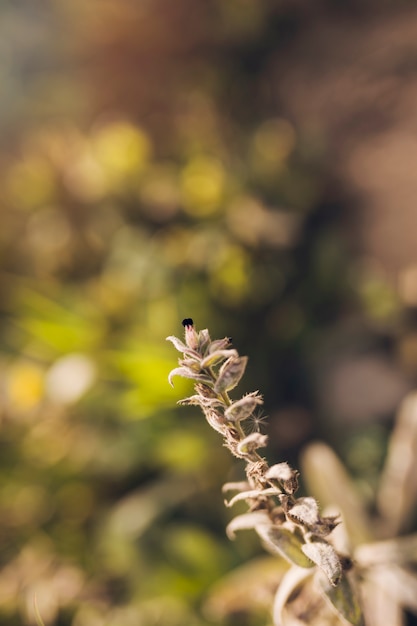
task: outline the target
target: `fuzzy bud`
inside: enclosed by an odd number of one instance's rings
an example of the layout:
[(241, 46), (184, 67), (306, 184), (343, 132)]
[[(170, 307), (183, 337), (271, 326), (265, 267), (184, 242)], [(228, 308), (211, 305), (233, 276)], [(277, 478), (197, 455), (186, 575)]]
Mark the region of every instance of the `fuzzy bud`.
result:
[(282, 486), (286, 493), (291, 494), (295, 493), (298, 488), (298, 472), (290, 467), (288, 463), (283, 462), (278, 464), (277, 464), (270, 467), (266, 474), (266, 478), (271, 481), (278, 481)]
[(198, 347), (198, 335), (194, 327), (192, 318), (186, 318), (181, 322), (185, 329), (185, 341), (187, 346), (195, 351)]

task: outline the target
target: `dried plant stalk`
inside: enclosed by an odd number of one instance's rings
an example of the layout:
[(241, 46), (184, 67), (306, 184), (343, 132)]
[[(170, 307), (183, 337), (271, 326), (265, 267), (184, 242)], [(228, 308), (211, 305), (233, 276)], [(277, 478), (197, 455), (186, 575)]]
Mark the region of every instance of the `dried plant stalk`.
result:
[[(224, 484), (224, 492), (236, 492), (225, 504), (229, 507), (242, 500), (248, 503), (248, 512), (234, 518), (228, 526), (227, 533), (231, 539), (239, 529), (254, 528), (268, 549), (281, 555), (293, 565), (310, 570), (312, 576), (321, 571), (320, 589), (338, 613), (348, 622), (357, 625), (362, 623), (361, 611), (347, 572), (352, 568), (352, 562), (347, 556), (339, 554), (329, 540), (329, 535), (339, 522), (338, 516), (321, 516), (316, 500), (311, 497), (297, 497), (298, 485), (298, 473), (284, 461), (270, 467), (258, 450), (267, 445), (268, 437), (258, 432), (251, 432), (250, 424), (257, 420), (256, 413), (264, 402), (258, 391), (249, 393), (234, 401), (229, 394), (239, 383), (244, 374), (248, 359), (239, 355), (227, 338), (212, 341), (207, 329), (197, 332), (190, 317), (182, 321), (185, 329), (185, 342), (173, 336), (167, 338), (182, 355), (178, 366), (169, 375), (169, 383), (177, 375), (195, 380), (195, 394), (180, 401), (180, 404), (199, 406), (211, 427), (223, 436), (225, 445), (233, 455), (245, 462), (246, 482)], [(299, 577), (292, 574), (286, 582), (287, 586), (298, 583)], [(280, 617), (274, 616), (275, 624), (281, 624)], [(287, 592), (289, 598), (291, 594), (290, 588)]]

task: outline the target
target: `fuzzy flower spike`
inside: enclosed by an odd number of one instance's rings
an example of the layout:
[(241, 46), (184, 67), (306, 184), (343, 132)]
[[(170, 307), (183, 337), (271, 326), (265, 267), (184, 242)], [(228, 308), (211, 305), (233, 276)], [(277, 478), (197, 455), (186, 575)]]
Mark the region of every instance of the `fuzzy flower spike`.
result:
[[(195, 394), (180, 401), (180, 404), (199, 406), (211, 427), (223, 436), (225, 445), (235, 457), (242, 459), (246, 465), (246, 480), (238, 483), (226, 483), (223, 488), (224, 493), (235, 492), (234, 496), (224, 503), (231, 508), (236, 502), (247, 501), (249, 511), (234, 518), (227, 527), (227, 535), (233, 539), (237, 530), (254, 528), (268, 549), (282, 556), (294, 566), (287, 572), (288, 579), (278, 590), (274, 607), (283, 605), (304, 576), (315, 576), (322, 592), (345, 622), (359, 626), (362, 622), (361, 612), (355, 591), (351, 559), (337, 552), (328, 537), (339, 522), (336, 516), (322, 517), (315, 499), (311, 497), (297, 497), (298, 483), (298, 472), (284, 462), (270, 466), (257, 450), (267, 445), (268, 437), (251, 429), (256, 412), (264, 401), (258, 391), (251, 392), (238, 399), (233, 399), (228, 395), (238, 384), (244, 375), (248, 358), (240, 355), (232, 346), (229, 338), (212, 341), (207, 329), (196, 332), (192, 318), (187, 318), (182, 321), (185, 331), (185, 343), (173, 335), (167, 338), (182, 355), (178, 366), (169, 373), (170, 385), (175, 375), (195, 380)], [(281, 625), (280, 610), (274, 609), (275, 626)]]

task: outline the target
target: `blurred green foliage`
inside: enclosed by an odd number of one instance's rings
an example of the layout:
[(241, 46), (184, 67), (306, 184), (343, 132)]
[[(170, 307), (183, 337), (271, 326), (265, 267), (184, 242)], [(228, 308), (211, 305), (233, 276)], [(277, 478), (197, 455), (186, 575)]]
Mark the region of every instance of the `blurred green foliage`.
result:
[(223, 534), (227, 519), (220, 493), (221, 483), (239, 472), (197, 411), (174, 407), (191, 386), (177, 378), (173, 391), (166, 382), (177, 356), (164, 338), (179, 331), (181, 318), (191, 315), (199, 328), (208, 326), (213, 337), (231, 335), (240, 352), (251, 356), (246, 389), (260, 388), (272, 415), (281, 406), (295, 407), (300, 432), (279, 438), (279, 418), (271, 435), (271, 455), (294, 450), (316, 430), (319, 411), (311, 370), (317, 346), (352, 312), (372, 326), (374, 320), (388, 328), (400, 307), (389, 287), (362, 274), (358, 282), (341, 201), (326, 176), (326, 139), (314, 129), (296, 127), (274, 99), (271, 65), (304, 14), (283, 3), (250, 1), (132, 3), (111, 1), (21, 2), (0, 5), (4, 31), (0, 72), (5, 96), (2, 105), (0, 272), (0, 447), (0, 625), (34, 624), (34, 596), (45, 624), (61, 626), (187, 626), (266, 624), (271, 593), (282, 572), (269, 558), (245, 567), (243, 579), (255, 578), (262, 595), (234, 597), (223, 591), (224, 604), (209, 595), (212, 587), (260, 550), (251, 534), (232, 546)]

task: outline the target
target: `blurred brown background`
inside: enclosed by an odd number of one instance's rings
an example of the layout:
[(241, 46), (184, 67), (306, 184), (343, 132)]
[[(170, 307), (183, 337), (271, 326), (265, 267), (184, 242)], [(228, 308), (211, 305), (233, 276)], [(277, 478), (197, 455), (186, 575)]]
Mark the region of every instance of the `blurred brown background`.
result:
[(301, 446), (317, 436), (334, 445), (371, 501), (396, 408), (417, 377), (417, 175), (417, 10), (412, 1), (276, 0), (99, 0), (23, 0), (1, 3), (0, 75), (1, 79), (0, 372), (0, 625), (34, 624), (34, 595), (46, 624), (81, 626), (266, 624), (268, 599), (221, 596), (222, 602), (212, 600), (213, 586), (261, 552), (255, 536), (230, 544), (223, 533), (230, 512), (223, 510), (220, 484), (239, 472), (197, 411), (174, 406), (190, 387), (179, 379), (173, 392), (166, 382), (177, 356), (164, 337), (182, 332), (181, 318), (192, 315), (198, 328), (208, 327), (213, 337), (231, 335), (238, 350), (250, 358), (244, 389), (260, 389), (265, 397), (270, 459), (296, 461)]

